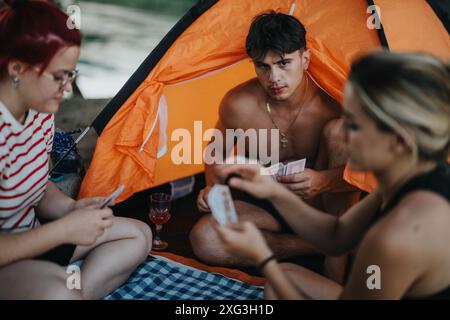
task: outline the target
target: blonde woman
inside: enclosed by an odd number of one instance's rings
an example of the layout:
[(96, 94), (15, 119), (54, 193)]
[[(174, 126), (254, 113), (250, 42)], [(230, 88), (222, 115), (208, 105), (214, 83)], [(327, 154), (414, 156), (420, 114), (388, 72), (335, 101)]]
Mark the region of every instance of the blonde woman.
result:
[(339, 218), (315, 210), (269, 177), (261, 175), (258, 166), (239, 165), (220, 168), (217, 174), (223, 178), (236, 174), (240, 176), (229, 179), (230, 186), (246, 191), (257, 197), (269, 199), (299, 236), (329, 255), (338, 256), (356, 249), (348, 279), (343, 286), (299, 266), (291, 264), (279, 264), (256, 227), (249, 222), (238, 226), (215, 227), (231, 253), (253, 260), (267, 278), (266, 298), (296, 299), (450, 299), (450, 252), (447, 247), (450, 242), (450, 170), (446, 160), (449, 154), (450, 128), (450, 81), (449, 68), (431, 56), (419, 54), (398, 54), (381, 52), (371, 54), (354, 63), (345, 90), (345, 138), (349, 154), (349, 165), (353, 170), (372, 171), (378, 180), (378, 189), (369, 195)]

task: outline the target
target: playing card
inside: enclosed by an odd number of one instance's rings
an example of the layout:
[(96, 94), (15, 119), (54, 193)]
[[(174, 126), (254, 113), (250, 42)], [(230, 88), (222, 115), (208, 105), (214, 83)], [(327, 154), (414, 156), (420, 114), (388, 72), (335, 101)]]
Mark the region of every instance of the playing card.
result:
[(273, 165), (262, 170), (262, 174), (271, 175), (275, 178), (278, 176), (285, 176), (287, 175), (299, 173), (304, 171), (306, 162), (306, 158), (299, 160), (287, 163), (288, 164), (278, 163)]
[(303, 159), (288, 163), (285, 167), (286, 168), (284, 176), (285, 175), (287, 175), (299, 173), (304, 171), (306, 162), (306, 158)]
[(103, 209), (108, 205), (117, 199), (117, 198), (123, 191), (125, 187), (124, 185), (120, 185), (118, 189), (114, 191), (111, 195), (106, 198), (100, 206), (100, 209)]
[(225, 185), (217, 184), (211, 188), (208, 194), (208, 204), (211, 210), (214, 217), (220, 225), (224, 225), (228, 222), (229, 223), (238, 223), (238, 219), (229, 187)]
[(269, 167), (265, 167), (261, 169), (261, 174), (264, 175), (270, 175), (274, 178), (279, 175), (281, 174), (281, 172), (283, 164), (282, 163), (278, 163)]

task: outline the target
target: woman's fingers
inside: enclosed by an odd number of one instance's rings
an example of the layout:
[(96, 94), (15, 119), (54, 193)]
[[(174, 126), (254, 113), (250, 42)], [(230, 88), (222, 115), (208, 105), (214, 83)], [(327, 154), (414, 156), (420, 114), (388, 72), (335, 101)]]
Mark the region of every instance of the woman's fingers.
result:
[(214, 228), (219, 236), (219, 237), (222, 241), (227, 243), (227, 229), (217, 224), (213, 224)]
[(104, 229), (111, 227), (113, 223), (112, 220), (108, 219), (105, 219), (101, 221), (100, 226)]
[(204, 190), (205, 189), (201, 190), (197, 199), (197, 205), (199, 210), (203, 212), (209, 212), (210, 210), (209, 206), (205, 198), (205, 192)]
[(245, 191), (251, 194), (254, 194), (255, 183), (245, 180), (237, 178), (232, 178), (231, 180), (230, 178), (229, 185), (232, 187), (240, 190)]
[(108, 208), (109, 209), (104, 209), (100, 210), (100, 215), (99, 213), (100, 218), (105, 219), (106, 219), (113, 216), (113, 214), (112, 210)]
[(295, 183), (291, 184), (285, 184), (288, 189), (292, 191), (306, 192), (308, 188), (308, 184), (306, 183)]
[(74, 210), (75, 209), (80, 209), (90, 207), (97, 207), (102, 203), (105, 198), (103, 197), (92, 197), (94, 198), (89, 198), (81, 199), (75, 202)]
[(206, 213), (210, 212), (210, 208), (205, 205), (199, 204), (198, 207), (199, 211)]
[(106, 197), (94, 197), (92, 198), (86, 199), (86, 203), (87, 202), (91, 204), (93, 204), (100, 203), (106, 199)]
[(235, 240), (239, 237), (239, 231), (243, 229), (240, 229), (239, 225), (227, 224), (226, 226), (222, 226), (216, 223), (214, 226), (219, 235), (219, 236), (224, 242), (229, 244)]

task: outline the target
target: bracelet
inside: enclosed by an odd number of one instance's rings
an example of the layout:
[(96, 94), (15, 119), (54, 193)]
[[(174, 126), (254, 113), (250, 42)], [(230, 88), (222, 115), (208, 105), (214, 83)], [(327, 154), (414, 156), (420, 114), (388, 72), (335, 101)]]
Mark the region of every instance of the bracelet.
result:
[(262, 272), (265, 266), (272, 260), (276, 260), (276, 256), (277, 255), (273, 254), (261, 262), (258, 266), (258, 269)]

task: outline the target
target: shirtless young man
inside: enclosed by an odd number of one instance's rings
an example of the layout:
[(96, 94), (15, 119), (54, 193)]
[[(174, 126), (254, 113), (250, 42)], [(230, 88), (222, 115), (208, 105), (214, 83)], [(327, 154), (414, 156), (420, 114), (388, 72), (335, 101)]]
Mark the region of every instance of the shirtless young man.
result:
[[(257, 77), (234, 88), (222, 99), (217, 127), (225, 135), (225, 129), (279, 129), (280, 134), (279, 153), (279, 161), (284, 162), (306, 158), (306, 170), (302, 173), (281, 177), (279, 181), (299, 196), (322, 210), (334, 214), (342, 213), (359, 198), (359, 191), (345, 182), (342, 178), (346, 157), (340, 134), (341, 120), (341, 108), (336, 102), (320, 89), (307, 72), (311, 54), (306, 47), (306, 32), (304, 27), (295, 17), (273, 12), (257, 16), (251, 26), (246, 43), (247, 52), (254, 63)], [(280, 258), (284, 258), (318, 252), (299, 238), (289, 233), (284, 222), (270, 206), (249, 199), (234, 201), (241, 222), (247, 220), (254, 222), (263, 232), (271, 248)], [(212, 215), (206, 215), (199, 220), (191, 232), (190, 239), (194, 252), (200, 259), (212, 264), (234, 266), (248, 263), (227, 254), (212, 225)], [(207, 187), (200, 192), (197, 203), (200, 211), (209, 212), (206, 197), (209, 189), (215, 182), (214, 165), (208, 165), (205, 171)], [(271, 145), (269, 134), (267, 145)]]

